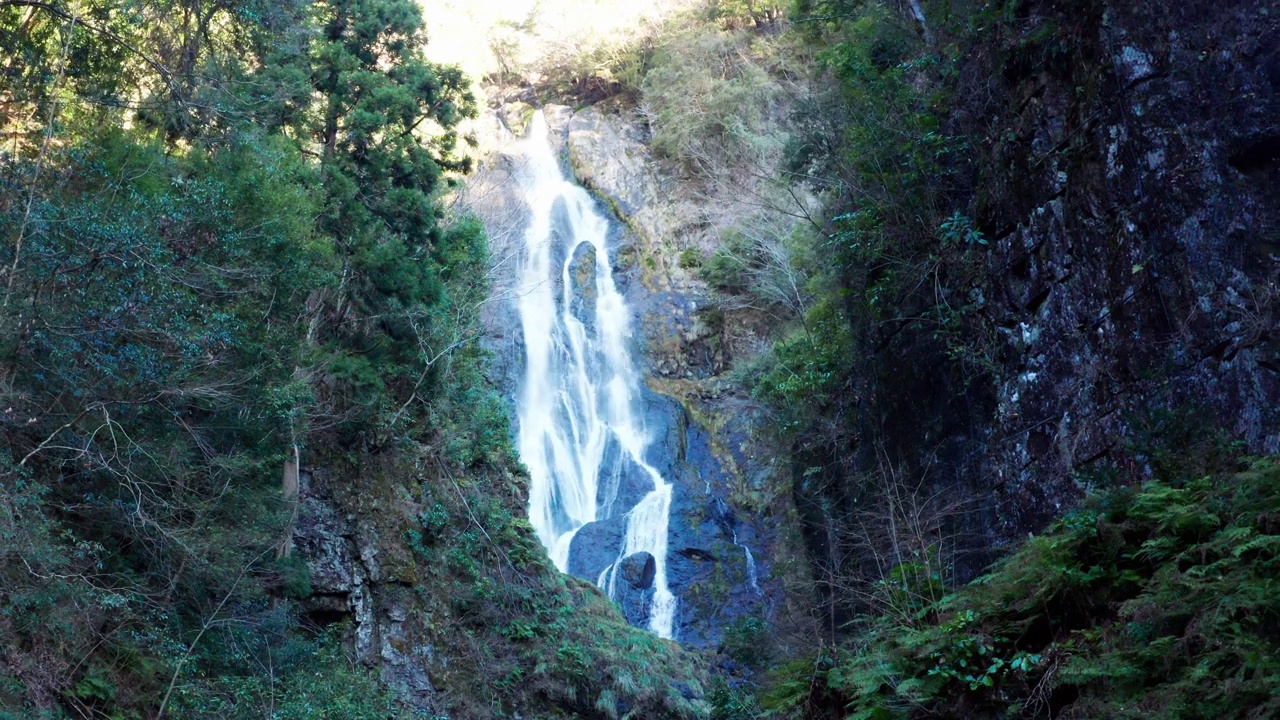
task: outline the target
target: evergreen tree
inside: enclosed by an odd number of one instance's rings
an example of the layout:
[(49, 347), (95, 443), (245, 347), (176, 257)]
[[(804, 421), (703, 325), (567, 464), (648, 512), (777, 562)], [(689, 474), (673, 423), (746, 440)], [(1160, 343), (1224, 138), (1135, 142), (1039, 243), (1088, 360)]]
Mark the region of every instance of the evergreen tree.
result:
[(382, 388), (381, 376), (411, 382), (414, 372), (402, 366), (421, 354), (422, 339), (432, 322), (428, 311), (441, 300), (443, 263), (450, 250), (437, 222), (442, 215), (436, 196), (444, 183), (443, 172), (468, 170), (468, 160), (455, 157), (458, 121), (475, 113), (473, 98), (459, 69), (429, 65), (420, 51), (426, 41), (420, 9), (408, 0), (335, 0), (320, 6), (322, 32), (311, 51), (311, 82), (321, 98), (321, 110), (308, 128), (321, 147), (325, 210), (319, 227), (333, 239), (342, 264), (341, 287), (325, 301), (323, 327), (337, 348), (329, 370), (341, 387), (337, 410), (349, 399), (365, 406)]

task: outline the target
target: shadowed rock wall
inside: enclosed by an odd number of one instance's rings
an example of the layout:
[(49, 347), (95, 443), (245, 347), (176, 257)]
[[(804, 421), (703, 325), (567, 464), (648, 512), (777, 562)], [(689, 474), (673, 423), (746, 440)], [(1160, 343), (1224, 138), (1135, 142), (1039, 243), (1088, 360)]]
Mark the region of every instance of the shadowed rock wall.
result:
[[(1280, 18), (1269, 2), (1076, 2), (1069, 10), (1044, 1), (1025, 4), (1028, 26), (1056, 27), (1057, 53), (1014, 36), (1002, 37), (998, 51), (976, 55), (960, 75), (981, 79), (962, 91), (956, 127), (969, 137), (980, 137), (976, 123), (987, 122), (978, 204), (980, 224), (996, 231), (987, 269), (984, 315), (996, 333), (995, 354), (1000, 364), (987, 454), (975, 469), (999, 499), (998, 536), (1009, 537), (1038, 527), (1079, 493), (1072, 476), (1099, 461), (1144, 462), (1124, 453), (1138, 420), (1153, 408), (1187, 409), (1245, 442), (1252, 452), (1280, 453), (1280, 339), (1276, 332), (1280, 238), (1280, 106), (1276, 101), (1280, 75)], [(972, 100), (996, 97), (1000, 106)]]

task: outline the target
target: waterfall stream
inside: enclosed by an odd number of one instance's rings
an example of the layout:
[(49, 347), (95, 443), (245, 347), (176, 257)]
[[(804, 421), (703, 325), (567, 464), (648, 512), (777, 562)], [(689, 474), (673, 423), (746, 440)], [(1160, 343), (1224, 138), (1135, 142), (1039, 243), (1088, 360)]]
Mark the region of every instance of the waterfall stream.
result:
[[(516, 286), (517, 302), (524, 340), (526, 360), (523, 387), (517, 399), (518, 451), (530, 474), (529, 519), (557, 568), (568, 573), (574, 536), (586, 525), (625, 513), (625, 533), (615, 561), (601, 572), (596, 582), (615, 600), (618, 596), (617, 568), (623, 557), (647, 551), (656, 565), (648, 611), (648, 629), (663, 638), (672, 638), (676, 599), (668, 588), (666, 572), (667, 539), (672, 487), (646, 459), (650, 444), (639, 408), (642, 378), (634, 366), (627, 343), (631, 337), (629, 311), (614, 282), (607, 245), (609, 224), (587, 191), (565, 179), (552, 147), (545, 118), (540, 110), (531, 122), (527, 137), (514, 150), (524, 163), (520, 181), (529, 213)], [(619, 507), (624, 471), (638, 475), (650, 489), (631, 508)]]

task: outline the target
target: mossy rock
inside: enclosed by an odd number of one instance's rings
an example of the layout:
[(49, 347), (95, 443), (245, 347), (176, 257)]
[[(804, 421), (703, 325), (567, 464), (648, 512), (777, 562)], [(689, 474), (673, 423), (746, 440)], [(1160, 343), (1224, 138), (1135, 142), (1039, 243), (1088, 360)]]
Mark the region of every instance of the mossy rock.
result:
[(498, 113), (501, 120), (512, 133), (517, 136), (524, 136), (536, 111), (533, 105), (520, 101), (502, 105)]

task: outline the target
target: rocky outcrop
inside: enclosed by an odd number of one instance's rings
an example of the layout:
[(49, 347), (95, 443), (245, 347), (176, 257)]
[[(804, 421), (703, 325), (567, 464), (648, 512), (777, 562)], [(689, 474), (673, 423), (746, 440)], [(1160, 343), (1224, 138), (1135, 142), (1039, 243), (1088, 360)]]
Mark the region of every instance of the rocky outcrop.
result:
[(700, 311), (708, 305), (706, 285), (697, 278), (687, 258), (700, 258), (710, 253), (719, 241), (716, 231), (706, 220), (705, 202), (698, 202), (692, 191), (665, 174), (647, 146), (645, 124), (638, 119), (589, 108), (573, 115), (566, 128), (567, 159), (576, 178), (606, 203), (631, 232), (633, 241), (621, 255), (624, 269), (640, 283), (628, 293), (628, 301), (637, 308), (643, 337), (643, 358), (652, 373), (663, 377), (706, 378), (725, 368), (725, 357), (716, 350), (716, 329), (704, 321)]
[(596, 282), (597, 262), (595, 247), (587, 243), (582, 243), (575, 248), (570, 264), (571, 300), (569, 311), (584, 327), (589, 334), (595, 331), (595, 308), (598, 294)]
[(436, 662), (434, 648), (425, 640), (431, 635), (413, 589), (418, 579), (411, 551), (405, 547), (401, 533), (383, 534), (400, 516), (394, 508), (333, 492), (342, 485), (323, 469), (301, 471), (298, 515), (293, 535), (294, 551), (307, 563), (312, 594), (302, 602), (302, 610), (314, 625), (324, 627), (348, 619), (352, 625), (351, 642), (355, 657), (366, 666), (378, 669), (383, 681), (411, 706), (425, 712), (438, 712), (440, 700), (427, 672)]
[(1045, 3), (1028, 3), (1029, 21), (1084, 37), (1071, 56), (1029, 64), (1039, 48), (1018, 45), (999, 58), (1004, 68), (971, 68), (972, 76), (1000, 77), (1012, 113), (1005, 112), (984, 170), (990, 183), (979, 221), (997, 231), (988, 264), (992, 284), (982, 289), (986, 315), (1000, 334), (994, 352), (1011, 360), (998, 381), (984, 476), (993, 477), (1001, 508), (1001, 532), (1012, 536), (1038, 526), (1078, 494), (1073, 476), (1100, 461), (1144, 462), (1122, 452), (1153, 408), (1189, 411), (1260, 453), (1280, 453), (1280, 335), (1276, 334), (1280, 270), (1280, 151), (1280, 19), (1261, 2), (1093, 3), (1088, 12), (1066, 13)]
[(618, 562), (617, 577), (614, 582), (619, 604), (624, 615), (631, 624), (643, 627), (649, 622), (654, 591), (654, 581), (656, 573), (656, 562), (654, 556), (646, 552), (630, 554)]

